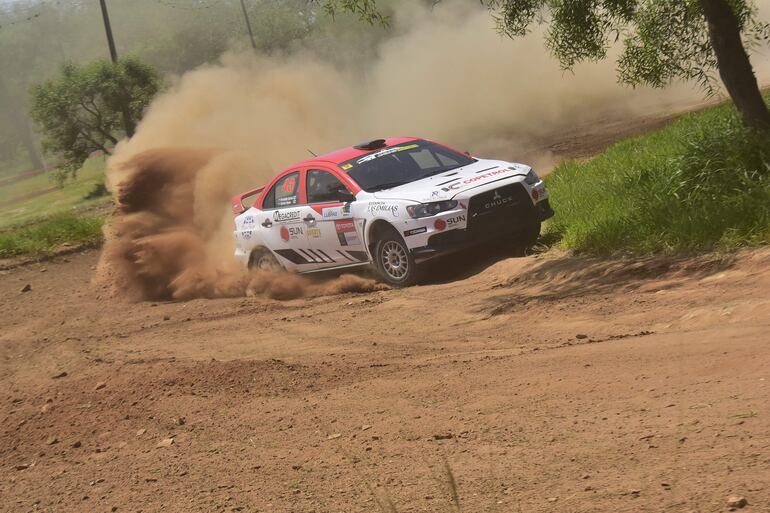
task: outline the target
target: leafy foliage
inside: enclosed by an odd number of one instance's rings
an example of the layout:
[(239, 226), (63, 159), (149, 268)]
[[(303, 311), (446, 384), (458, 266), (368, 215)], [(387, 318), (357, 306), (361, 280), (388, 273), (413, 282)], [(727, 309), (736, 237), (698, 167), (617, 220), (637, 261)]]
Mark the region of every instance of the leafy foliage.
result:
[(379, 24), (387, 26), (389, 23), (389, 16), (383, 14), (377, 5), (377, 0), (324, 0), (323, 7), (325, 11), (329, 16), (334, 17), (340, 12), (346, 12), (351, 13), (359, 17), (362, 21), (366, 21), (370, 24)]
[(62, 65), (59, 76), (32, 88), (32, 103), (31, 114), (46, 136), (44, 143), (46, 150), (60, 156), (64, 161), (64, 168), (74, 171), (96, 150), (108, 154), (126, 130), (124, 115), (134, 124), (140, 119), (144, 110), (160, 87), (160, 81), (154, 69), (133, 57), (120, 59), (116, 64), (102, 60), (83, 65), (68, 63)]

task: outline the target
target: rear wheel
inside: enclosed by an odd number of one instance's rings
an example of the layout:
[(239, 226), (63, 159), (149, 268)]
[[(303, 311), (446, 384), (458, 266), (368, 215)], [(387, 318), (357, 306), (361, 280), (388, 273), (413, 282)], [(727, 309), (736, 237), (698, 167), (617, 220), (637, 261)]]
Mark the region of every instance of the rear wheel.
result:
[(263, 247), (259, 247), (252, 251), (249, 262), (249, 269), (268, 271), (275, 272), (283, 270), (283, 268), (271, 251)]
[(401, 237), (392, 230), (381, 237), (375, 245), (375, 253), (374, 258), (376, 267), (381, 277), (389, 284), (395, 287), (404, 287), (414, 284), (417, 278), (417, 271), (414, 259), (410, 251)]

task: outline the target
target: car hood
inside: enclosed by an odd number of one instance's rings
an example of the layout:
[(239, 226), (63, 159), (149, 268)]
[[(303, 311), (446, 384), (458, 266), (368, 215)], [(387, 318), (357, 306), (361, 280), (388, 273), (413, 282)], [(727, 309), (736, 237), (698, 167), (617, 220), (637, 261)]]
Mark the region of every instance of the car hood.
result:
[(527, 174), (531, 169), (528, 165), (492, 160), (478, 160), (472, 164), (390, 189), (374, 192), (374, 197), (378, 199), (397, 200), (408, 200), (420, 202), (439, 201), (452, 198), (463, 191), (503, 179)]

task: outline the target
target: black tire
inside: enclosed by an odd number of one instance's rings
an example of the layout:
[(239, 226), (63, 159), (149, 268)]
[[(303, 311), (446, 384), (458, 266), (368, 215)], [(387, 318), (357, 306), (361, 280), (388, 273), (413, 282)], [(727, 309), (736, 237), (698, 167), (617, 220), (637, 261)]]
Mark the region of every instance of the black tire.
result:
[(395, 230), (390, 230), (384, 234), (375, 242), (374, 257), (375, 266), (380, 276), (385, 282), (394, 287), (406, 287), (414, 284), (417, 279), (417, 268), (414, 258), (404, 241)]
[(514, 235), (513, 241), (513, 251), (515, 256), (525, 256), (528, 249), (535, 245), (540, 235), (541, 223), (538, 221), (528, 226)]
[(283, 266), (278, 261), (271, 251), (264, 247), (258, 247), (253, 250), (250, 256), (248, 269), (276, 272), (284, 270)]

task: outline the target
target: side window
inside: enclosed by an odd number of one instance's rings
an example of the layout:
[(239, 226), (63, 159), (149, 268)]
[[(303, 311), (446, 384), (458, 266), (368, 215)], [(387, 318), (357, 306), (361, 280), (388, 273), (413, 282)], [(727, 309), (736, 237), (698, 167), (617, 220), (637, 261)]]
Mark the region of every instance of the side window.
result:
[(263, 203), (263, 209), (283, 208), (293, 206), (298, 204), (299, 200), (298, 192), (299, 188), (299, 172), (293, 172), (279, 179), (267, 194)]
[(350, 201), (353, 197), (345, 185), (331, 173), (321, 170), (309, 170), (307, 174), (307, 193), (308, 203), (325, 203)]

